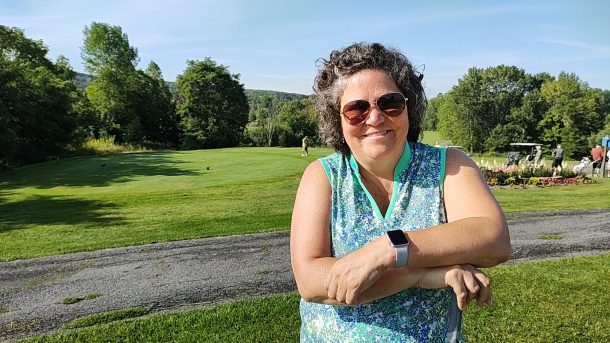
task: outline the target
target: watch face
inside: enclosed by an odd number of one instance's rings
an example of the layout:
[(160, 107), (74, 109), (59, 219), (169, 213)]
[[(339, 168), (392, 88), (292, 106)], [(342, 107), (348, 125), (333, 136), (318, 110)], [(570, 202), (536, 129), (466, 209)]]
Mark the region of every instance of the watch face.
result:
[(395, 230), (391, 231), (388, 231), (387, 233), (392, 245), (403, 245), (408, 244), (408, 240), (407, 240), (405, 235), (404, 235), (403, 231), (399, 230)]

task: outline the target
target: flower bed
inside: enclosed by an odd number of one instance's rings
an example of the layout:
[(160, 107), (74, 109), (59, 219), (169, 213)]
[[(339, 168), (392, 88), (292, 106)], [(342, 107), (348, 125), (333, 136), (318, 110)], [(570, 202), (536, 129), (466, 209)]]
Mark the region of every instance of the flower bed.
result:
[(563, 168), (559, 171), (554, 173), (553, 169), (542, 166), (537, 168), (514, 166), (509, 166), (493, 167), (483, 164), (480, 168), (483, 175), (486, 179), (489, 186), (495, 186), (530, 185), (543, 187), (548, 186), (576, 184), (584, 184), (593, 182), (583, 174), (574, 172), (568, 168)]

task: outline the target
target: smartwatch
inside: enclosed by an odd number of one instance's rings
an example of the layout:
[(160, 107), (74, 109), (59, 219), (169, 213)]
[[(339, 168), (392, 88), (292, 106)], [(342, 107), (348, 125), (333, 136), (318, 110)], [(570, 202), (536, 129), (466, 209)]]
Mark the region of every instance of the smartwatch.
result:
[(394, 248), (396, 257), (395, 268), (403, 267), (407, 264), (408, 256), (408, 249), (409, 243), (403, 231), (401, 230), (392, 230), (386, 232), (386, 235), (390, 244)]

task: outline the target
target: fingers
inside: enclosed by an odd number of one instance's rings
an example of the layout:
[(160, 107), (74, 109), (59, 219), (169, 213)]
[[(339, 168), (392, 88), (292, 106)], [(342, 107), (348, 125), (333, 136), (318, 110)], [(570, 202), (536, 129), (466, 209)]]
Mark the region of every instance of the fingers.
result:
[(468, 299), (468, 291), (466, 286), (464, 282), (464, 272), (460, 266), (455, 266), (446, 274), (446, 282), (448, 286), (452, 288), (456, 296), (457, 305), (460, 310), (464, 311), (467, 305)]
[(479, 306), (492, 305), (489, 279), (483, 272), (469, 265), (462, 265), (460, 266), (453, 266), (451, 270), (447, 273), (446, 282), (448, 286), (452, 288), (456, 296), (458, 308), (463, 311), (467, 308), (468, 304), (472, 299), (476, 299)]
[[(352, 277), (344, 275), (340, 267), (334, 267), (333, 267), (326, 278), (324, 286), (327, 290), (327, 295), (329, 299), (333, 299), (340, 303), (351, 305), (357, 304), (358, 299), (361, 287), (358, 287), (358, 283), (354, 281)], [(338, 266), (338, 264), (334, 265)]]
[(465, 287), (467, 290), (468, 294), (467, 299), (467, 303), (468, 303), (478, 295), (480, 288), (478, 283), (473, 273), (469, 271), (465, 273), (464, 272), (463, 279)]
[(490, 281), (486, 274), (479, 270), (480, 269), (475, 268), (470, 265), (465, 265), (463, 269), (467, 270), (472, 277), (476, 282), (478, 286), (478, 294), (472, 296), (470, 299), (476, 298), (478, 306), (492, 305), (491, 290), (490, 285)]
[(332, 269), (331, 271), (327, 277), (325, 284), (325, 288), (327, 289), (327, 294), (329, 299), (336, 299), (337, 289), (338, 286), (335, 278), (334, 277), (334, 273), (332, 273)]
[(485, 305), (490, 306), (493, 304), (492, 300), (490, 282), (489, 278), (485, 274), (479, 270), (475, 269), (476, 271), (474, 275), (480, 287), (479, 294), (477, 300), (479, 306), (483, 306)]

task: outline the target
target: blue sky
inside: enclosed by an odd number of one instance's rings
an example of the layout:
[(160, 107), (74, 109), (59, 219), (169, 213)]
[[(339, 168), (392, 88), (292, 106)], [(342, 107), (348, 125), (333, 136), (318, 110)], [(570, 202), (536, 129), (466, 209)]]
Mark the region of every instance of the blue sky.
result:
[(159, 64), (166, 80), (172, 81), (185, 70), (187, 60), (197, 60), (209, 57), (241, 75), (240, 80), (248, 89), (265, 89), (310, 94), (318, 58), (328, 56), (331, 51), (357, 41), (380, 42), (394, 46), (407, 55), (415, 65), (425, 68), (424, 84), (429, 97), (449, 90), (472, 67), (487, 67), (502, 64), (519, 66), (529, 73), (548, 72), (555, 76), (561, 71), (573, 72), (592, 87), (610, 89), (610, 1), (603, 0), (555, 1), (373, 1), (207, 0), (203, 1), (111, 0), (0, 0), (0, 24), (22, 28), (28, 37), (41, 40), (50, 48), (49, 57), (54, 60), (60, 54), (69, 58), (74, 70), (84, 72), (79, 51), (83, 41), (83, 28), (95, 21), (121, 26), (139, 52), (140, 60), (138, 67), (144, 69), (151, 60)]

